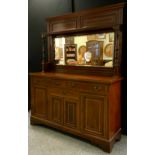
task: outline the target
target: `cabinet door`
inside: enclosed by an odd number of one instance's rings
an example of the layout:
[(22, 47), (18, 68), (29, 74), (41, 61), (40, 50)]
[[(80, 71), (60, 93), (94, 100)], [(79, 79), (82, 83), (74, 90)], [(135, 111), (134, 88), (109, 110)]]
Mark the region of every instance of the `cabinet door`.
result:
[(34, 115), (40, 118), (46, 118), (47, 114), (47, 95), (46, 88), (39, 87), (35, 86), (36, 87), (32, 87), (32, 100), (31, 104), (32, 102), (32, 106), (31, 110), (33, 116)]
[(100, 136), (104, 137), (106, 133), (107, 112), (106, 103), (105, 97), (100, 96), (96, 95), (83, 95), (82, 98), (81, 102), (82, 118), (81, 123), (82, 121), (82, 132), (85, 134), (95, 136)]
[(79, 127), (79, 104), (78, 100), (65, 98), (64, 101), (64, 125), (71, 128), (76, 129)]
[(56, 124), (58, 125), (63, 124), (63, 98), (52, 94), (49, 94), (48, 99), (48, 118), (51, 122)]

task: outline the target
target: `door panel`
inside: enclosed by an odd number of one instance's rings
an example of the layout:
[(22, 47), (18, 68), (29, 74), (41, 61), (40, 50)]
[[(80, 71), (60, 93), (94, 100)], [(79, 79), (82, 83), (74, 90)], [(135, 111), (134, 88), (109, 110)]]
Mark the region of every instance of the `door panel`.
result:
[(59, 124), (63, 124), (63, 98), (61, 97), (50, 94), (48, 97), (48, 119), (54, 123)]
[(83, 95), (82, 98), (81, 106), (82, 110), (82, 129), (83, 133), (88, 134), (104, 136), (105, 134), (105, 130), (106, 124), (105, 120), (107, 115), (106, 115), (105, 98), (100, 96), (94, 95)]
[(72, 128), (78, 128), (79, 126), (79, 105), (78, 100), (70, 99), (65, 99), (64, 102), (64, 125)]
[(47, 98), (46, 94), (47, 96), (46, 90), (45, 88), (37, 87), (33, 87), (32, 90), (32, 95), (33, 93), (32, 98), (32, 111), (31, 111), (33, 115), (34, 115), (41, 118), (46, 118), (47, 114)]

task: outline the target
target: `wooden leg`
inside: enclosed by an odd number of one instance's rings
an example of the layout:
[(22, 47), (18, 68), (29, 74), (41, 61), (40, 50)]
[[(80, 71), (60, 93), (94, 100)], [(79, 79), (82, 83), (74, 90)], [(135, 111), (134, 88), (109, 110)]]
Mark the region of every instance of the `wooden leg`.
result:
[(103, 142), (103, 144), (100, 144), (100, 147), (106, 152), (110, 153), (112, 150), (113, 146), (116, 141), (120, 141), (121, 137), (121, 133), (120, 130), (117, 134), (111, 141), (107, 142)]
[(98, 145), (102, 148), (100, 149), (103, 149), (105, 152), (110, 153), (111, 153), (112, 149), (112, 143), (108, 142), (105, 143), (101, 144)]

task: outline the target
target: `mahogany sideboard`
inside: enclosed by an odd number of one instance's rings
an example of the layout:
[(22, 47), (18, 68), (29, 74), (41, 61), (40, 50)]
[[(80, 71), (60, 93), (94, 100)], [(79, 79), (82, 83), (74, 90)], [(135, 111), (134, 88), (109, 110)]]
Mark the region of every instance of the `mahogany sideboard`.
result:
[[(122, 30), (123, 24), (123, 10), (126, 4), (122, 3), (121, 3), (94, 9), (85, 10), (80, 12), (72, 13), (61, 16), (47, 18), (47, 38), (43, 39), (47, 40), (48, 60), (44, 60), (45, 52), (44, 48), (42, 65), (43, 69), (42, 72), (30, 73), (31, 89), (31, 124), (43, 124), (74, 135), (84, 138), (101, 147), (105, 152), (111, 152), (114, 142), (120, 139), (121, 135), (121, 82), (123, 78), (121, 74), (122, 60), (122, 50), (123, 34)], [(107, 67), (103, 64), (93, 65), (95, 64), (87, 65), (78, 65), (80, 64), (69, 65), (65, 62), (62, 64), (56, 64), (56, 38), (61, 40), (61, 37), (74, 37), (80, 35), (111, 33), (114, 33), (114, 41), (109, 43), (113, 45), (112, 62), (112, 67)], [(61, 50), (64, 48), (61, 45)], [(103, 54), (103, 51), (98, 53)]]
[(121, 117), (120, 91), (121, 85), (121, 77), (106, 77), (90, 76), (70, 74), (56, 73), (31, 73), (31, 91), (32, 95), (31, 102), (32, 106), (31, 117), (31, 124), (44, 124), (58, 129), (78, 136), (89, 140), (93, 143), (99, 145), (104, 151), (111, 152), (112, 146), (116, 140), (120, 139), (121, 133), (121, 125), (120, 121)]

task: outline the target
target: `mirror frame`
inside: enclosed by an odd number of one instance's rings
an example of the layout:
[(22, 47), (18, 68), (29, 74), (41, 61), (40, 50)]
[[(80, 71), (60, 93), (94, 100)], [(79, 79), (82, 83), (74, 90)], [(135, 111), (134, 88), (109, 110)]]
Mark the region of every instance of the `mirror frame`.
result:
[[(90, 9), (74, 13), (70, 13), (62, 16), (50, 17), (47, 18), (47, 22), (48, 48), (48, 64), (51, 64), (51, 71), (57, 72), (72, 73), (82, 74), (103, 75), (111, 76), (116, 75), (120, 75), (121, 71), (122, 55), (122, 41), (123, 19), (123, 12), (126, 5), (126, 3), (117, 3), (119, 4), (114, 4), (109, 6), (99, 7), (101, 8)], [(55, 54), (53, 44), (54, 38), (57, 36), (73, 35), (78, 34), (78, 35), (82, 34), (98, 33), (102, 31), (103, 32), (114, 32), (115, 34), (114, 52), (113, 59), (113, 67), (111, 68), (109, 67), (91, 66), (86, 67), (84, 66), (56, 65), (54, 60), (55, 58)]]

